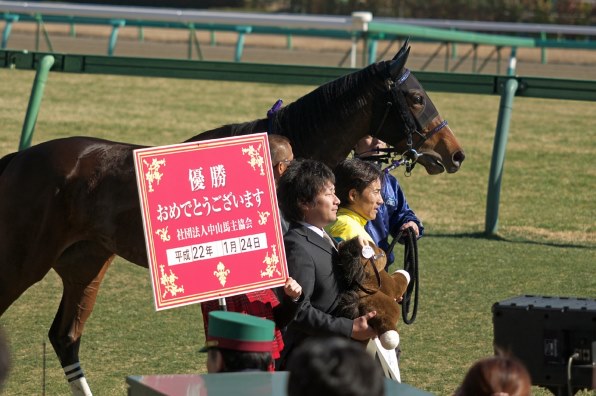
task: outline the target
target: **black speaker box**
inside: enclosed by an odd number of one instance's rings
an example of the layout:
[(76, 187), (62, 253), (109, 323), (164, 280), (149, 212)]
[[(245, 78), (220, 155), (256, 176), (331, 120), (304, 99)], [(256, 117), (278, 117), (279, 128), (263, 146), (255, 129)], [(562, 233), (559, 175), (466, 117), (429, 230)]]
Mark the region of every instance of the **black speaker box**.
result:
[(596, 389), (596, 299), (559, 297), (523, 295), (495, 303), (492, 308), (495, 346), (514, 355), (524, 363), (530, 373), (533, 384), (547, 388), (557, 395), (567, 395), (570, 389), (573, 395), (579, 389)]

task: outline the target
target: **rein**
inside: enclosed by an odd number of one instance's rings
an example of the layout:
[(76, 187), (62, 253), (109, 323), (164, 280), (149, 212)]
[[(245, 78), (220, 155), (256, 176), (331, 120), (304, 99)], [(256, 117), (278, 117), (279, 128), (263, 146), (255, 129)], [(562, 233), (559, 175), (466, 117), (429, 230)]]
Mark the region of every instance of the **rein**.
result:
[(370, 258), (369, 258), (365, 264), (365, 266), (370, 263), (375, 273), (375, 274), (377, 281), (377, 288), (376, 290), (372, 290), (365, 287), (358, 282), (356, 282), (357, 285), (360, 290), (369, 295), (370, 295), (374, 294), (380, 290), (381, 286), (381, 279), (379, 271), (376, 267), (375, 262), (375, 261), (377, 257), (378, 259), (379, 255), (375, 255)]
[[(404, 294), (402, 302), (402, 317), (405, 324), (412, 324), (415, 320), (418, 308), (419, 292), (419, 275), (418, 254), (417, 241), (415, 233), (411, 228), (407, 228), (406, 241), (404, 253), (404, 269), (410, 274), (411, 280)], [(392, 241), (387, 251), (392, 251), (399, 238), (395, 237)], [(413, 305), (411, 315), (408, 319), (410, 309), (410, 305), (413, 301)]]

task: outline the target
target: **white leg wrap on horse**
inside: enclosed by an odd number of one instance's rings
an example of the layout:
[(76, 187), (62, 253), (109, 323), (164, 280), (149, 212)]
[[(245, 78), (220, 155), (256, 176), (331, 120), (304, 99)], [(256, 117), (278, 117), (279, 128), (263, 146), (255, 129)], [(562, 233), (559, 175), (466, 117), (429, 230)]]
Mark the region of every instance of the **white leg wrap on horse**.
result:
[(63, 367), (65, 374), (70, 386), (73, 396), (92, 396), (92, 394), (85, 377), (81, 367), (78, 362), (68, 366)]

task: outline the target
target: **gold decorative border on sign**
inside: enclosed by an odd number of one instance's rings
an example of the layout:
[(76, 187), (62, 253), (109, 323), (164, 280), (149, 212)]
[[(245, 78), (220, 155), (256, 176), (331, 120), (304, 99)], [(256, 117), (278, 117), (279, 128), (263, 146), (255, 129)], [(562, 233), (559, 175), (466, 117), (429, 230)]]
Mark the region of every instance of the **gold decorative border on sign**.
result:
[(261, 176), (265, 176), (264, 167), (264, 159), (260, 152), (262, 148), (262, 144), (260, 144), (256, 150), (252, 144), (247, 147), (242, 147), (242, 154), (247, 154), (251, 157), (248, 163), (255, 171), (255, 167), (259, 167)]
[(221, 262), (220, 261), (217, 265), (217, 270), (213, 272), (213, 275), (217, 277), (223, 288), (225, 285), (227, 278), (227, 277), (230, 273), (230, 269), (226, 269), (225, 265)]
[(147, 169), (147, 171), (145, 174), (145, 179), (148, 184), (148, 192), (154, 192), (153, 186), (153, 182), (159, 183), (164, 174), (159, 172), (161, 166), (166, 166), (166, 159), (157, 160), (156, 158), (153, 158), (151, 163), (148, 163), (144, 158), (143, 162)]
[(261, 212), (257, 211), (257, 212), (259, 216), (258, 224), (261, 225), (266, 225), (268, 221), (269, 215), (270, 217), (270, 212), (266, 211), (265, 212)]
[(165, 267), (164, 265), (160, 265), (161, 274), (160, 283), (164, 286), (165, 290), (161, 298), (165, 298), (168, 292), (174, 297), (179, 293), (182, 294), (184, 293), (184, 287), (176, 285), (176, 281), (178, 278), (170, 268), (170, 275), (166, 274), (164, 269)]
[(261, 277), (269, 276), (269, 278), (273, 277), (273, 274), (276, 273), (281, 276), (281, 273), (277, 267), (277, 265), (280, 261), (278, 256), (276, 252), (276, 245), (271, 245), (272, 251), (271, 257), (268, 252), (263, 261), (267, 265), (265, 270), (261, 272)]
[(170, 241), (171, 238), (169, 234), (168, 233), (168, 227), (166, 226), (165, 228), (159, 229), (156, 230), (155, 234), (159, 236), (161, 240), (161, 241), (165, 242)]

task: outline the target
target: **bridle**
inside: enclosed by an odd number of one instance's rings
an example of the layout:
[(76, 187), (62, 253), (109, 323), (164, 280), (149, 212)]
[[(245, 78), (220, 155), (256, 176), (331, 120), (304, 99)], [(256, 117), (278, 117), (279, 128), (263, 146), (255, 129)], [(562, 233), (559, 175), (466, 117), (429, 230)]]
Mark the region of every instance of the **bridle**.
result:
[(381, 286), (381, 279), (379, 271), (375, 264), (377, 259), (386, 255), (382, 252), (374, 255), (367, 259), (363, 266), (365, 267), (369, 264), (371, 265), (375, 274), (377, 282), (376, 290), (368, 289), (358, 282), (356, 282), (358, 288), (368, 295), (374, 294), (380, 290)]
[[(382, 128), (387, 118), (392, 107), (396, 104), (397, 108), (396, 116), (403, 124), (405, 129), (407, 150), (401, 154), (403, 162), (398, 165), (406, 164), (406, 173), (410, 174), (418, 159), (422, 154), (418, 153), (418, 149), (423, 145), (425, 141), (431, 138), (448, 124), (445, 119), (438, 125), (426, 133), (422, 132), (427, 124), (439, 115), (438, 111), (427, 96), (424, 110), (416, 117), (410, 110), (406, 100), (406, 92), (410, 89), (417, 89), (421, 88), (420, 84), (407, 68), (404, 68), (402, 74), (394, 80), (390, 80), (388, 87), (389, 98), (386, 103), (384, 113), (380, 123), (372, 135), (374, 137), (378, 135)], [(419, 137), (417, 144), (414, 146), (413, 139), (414, 134)]]

